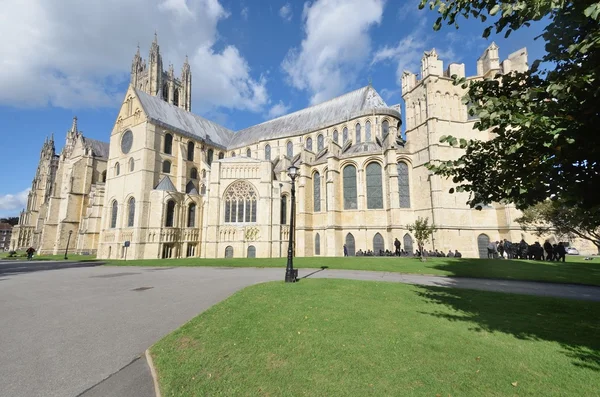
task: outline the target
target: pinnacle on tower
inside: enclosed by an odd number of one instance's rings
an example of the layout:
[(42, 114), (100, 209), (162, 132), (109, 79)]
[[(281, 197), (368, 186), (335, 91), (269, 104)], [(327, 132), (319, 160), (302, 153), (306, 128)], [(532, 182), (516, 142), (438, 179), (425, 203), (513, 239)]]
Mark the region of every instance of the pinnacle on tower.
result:
[(75, 116), (74, 115), (73, 120), (71, 130), (72, 133), (76, 133), (78, 132), (77, 125), (77, 117)]

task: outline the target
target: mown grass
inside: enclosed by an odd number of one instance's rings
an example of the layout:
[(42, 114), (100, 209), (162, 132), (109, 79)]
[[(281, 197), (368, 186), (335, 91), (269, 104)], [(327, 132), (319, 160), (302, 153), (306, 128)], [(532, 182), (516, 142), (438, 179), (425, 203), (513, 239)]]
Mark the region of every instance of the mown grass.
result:
[[(319, 268), (323, 266), (333, 269), (363, 270), (464, 277), (555, 282), (594, 285), (600, 285), (600, 256), (591, 261), (586, 261), (569, 257), (567, 263), (551, 262), (540, 262), (523, 260), (432, 258), (428, 258), (425, 263), (416, 258), (378, 257), (300, 257), (294, 259), (294, 265), (298, 268)], [(205, 266), (228, 267), (286, 267), (286, 258), (252, 258), (210, 259), (187, 258), (164, 260), (160, 259), (123, 261), (106, 261), (106, 265), (117, 266)]]
[(433, 396), (505, 396), (509, 395), (586, 396), (597, 395), (600, 385), (600, 303), (465, 290), (357, 281), (308, 279), (296, 284), (270, 283), (249, 287), (210, 309), (154, 345), (150, 350), (157, 368), (161, 391), (164, 396)]
[[(0, 259), (5, 260), (27, 260), (27, 255), (25, 251), (17, 251), (16, 256), (10, 257), (8, 252), (4, 252), (0, 254)], [(96, 259), (96, 255), (88, 255), (70, 254), (70, 252), (67, 256), (69, 261), (91, 261)], [(54, 261), (60, 260), (64, 260), (64, 252), (63, 254), (51, 255), (39, 255), (35, 254), (33, 260)]]

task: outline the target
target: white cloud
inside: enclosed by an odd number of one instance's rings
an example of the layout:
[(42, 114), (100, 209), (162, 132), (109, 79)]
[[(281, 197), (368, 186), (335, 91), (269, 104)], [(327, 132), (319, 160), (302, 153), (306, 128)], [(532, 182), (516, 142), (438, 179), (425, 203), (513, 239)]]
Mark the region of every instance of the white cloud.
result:
[(311, 103), (318, 103), (340, 94), (351, 84), (368, 60), (371, 52), (370, 28), (380, 23), (383, 15), (384, 0), (318, 0), (311, 4), (305, 3), (303, 17), (305, 36), (300, 47), (291, 49), (281, 65), (288, 76), (288, 82), (295, 88), (308, 91), (311, 96)]
[[(193, 78), (193, 110), (200, 111), (220, 107), (259, 111), (268, 99), (264, 78), (251, 75), (250, 67), (237, 48), (230, 46), (218, 51), (214, 47), (219, 37), (217, 24), (230, 15), (217, 0), (157, 0), (158, 6), (150, 6), (146, 0), (63, 0), (59, 1), (37, 0), (4, 0), (0, 17), (0, 53), (2, 57), (0, 61), (0, 104), (29, 107), (49, 105), (72, 108), (114, 106), (122, 100), (123, 92), (115, 92), (115, 83), (128, 82), (131, 62), (138, 42), (142, 44), (142, 55), (145, 59), (156, 28), (165, 70), (173, 62), (178, 75), (186, 53), (190, 55)], [(199, 60), (218, 67), (205, 74), (206, 68)]]
[(247, 20), (249, 16), (249, 8), (246, 6), (244, 6), (241, 10), (241, 15), (244, 20)]
[(402, 5), (398, 8), (397, 12), (397, 16), (399, 21), (411, 20), (414, 21), (415, 19), (420, 20), (426, 18), (426, 13), (429, 12), (427, 5), (424, 9), (420, 10), (419, 9), (420, 0), (408, 0)]
[(23, 191), (15, 194), (10, 194), (0, 195), (0, 216), (16, 216), (21, 210), (27, 206), (28, 196), (30, 188)]
[(291, 4), (290, 3), (286, 3), (284, 6), (283, 5), (279, 11), (279, 16), (285, 20), (289, 21), (291, 20), (293, 15), (292, 10)]
[(279, 101), (278, 103), (272, 106), (268, 113), (268, 118), (272, 119), (281, 116), (285, 114), (289, 111), (290, 107), (290, 105), (286, 105), (282, 102), (284, 101)]

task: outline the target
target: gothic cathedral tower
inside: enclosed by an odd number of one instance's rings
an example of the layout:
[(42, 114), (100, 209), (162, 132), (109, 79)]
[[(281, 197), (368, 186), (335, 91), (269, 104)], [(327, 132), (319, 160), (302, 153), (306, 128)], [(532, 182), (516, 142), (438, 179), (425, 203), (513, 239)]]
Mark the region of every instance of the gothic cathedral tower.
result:
[(168, 71), (163, 70), (162, 56), (161, 56), (156, 33), (149, 52), (148, 64), (141, 58), (139, 46), (132, 63), (130, 84), (137, 89), (142, 91), (150, 95), (159, 97), (169, 103), (191, 112), (191, 84), (192, 80), (191, 71), (187, 56), (184, 63), (180, 77), (175, 77), (173, 65), (170, 65)]

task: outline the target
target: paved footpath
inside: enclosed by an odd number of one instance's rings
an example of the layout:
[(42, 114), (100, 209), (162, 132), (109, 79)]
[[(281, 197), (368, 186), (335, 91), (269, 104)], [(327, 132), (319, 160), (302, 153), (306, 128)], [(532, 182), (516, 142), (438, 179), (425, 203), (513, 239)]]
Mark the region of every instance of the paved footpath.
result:
[[(285, 269), (221, 268), (194, 268), (82, 267), (78, 265), (54, 270), (50, 262), (40, 265), (29, 261), (30, 271), (21, 264), (0, 262), (0, 364), (0, 394), (9, 396), (54, 397), (95, 396), (142, 397), (154, 395), (152, 381), (143, 353), (151, 345), (198, 314), (242, 288), (259, 282), (281, 280)], [(363, 271), (300, 269), (300, 277), (321, 278), (341, 278), (393, 282), (530, 294), (600, 301), (600, 287), (492, 280), (465, 279)]]

